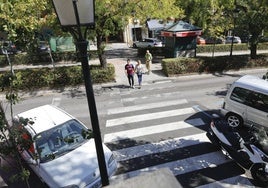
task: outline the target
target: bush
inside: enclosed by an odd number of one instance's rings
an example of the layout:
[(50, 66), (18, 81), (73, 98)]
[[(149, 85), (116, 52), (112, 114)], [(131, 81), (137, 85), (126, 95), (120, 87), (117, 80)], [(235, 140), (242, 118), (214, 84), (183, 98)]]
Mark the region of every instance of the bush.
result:
[(230, 70), (237, 70), (245, 68), (258, 67), (267, 67), (268, 65), (268, 56), (266, 55), (259, 55), (257, 59), (251, 59), (246, 55), (239, 55), (237, 56), (231, 56), (233, 57), (226, 56), (210, 57), (188, 58), (179, 58), (163, 59), (162, 62), (162, 66), (164, 74), (168, 76), (172, 76), (181, 74), (190, 73), (203, 73), (203, 72), (207, 73), (222, 72)]
[[(52, 62), (51, 58), (49, 53), (37, 54), (32, 54), (22, 53), (18, 53), (20, 54), (13, 55), (9, 55), (10, 61), (11, 61), (13, 65), (22, 65), (20, 64), (28, 65), (47, 64), (51, 64)], [(52, 52), (52, 57), (54, 61), (55, 62), (59, 62), (63, 61), (68, 62), (68, 61), (72, 62), (76, 62), (77, 60), (77, 55), (75, 51), (69, 51), (65, 52)], [(7, 59), (5, 55), (0, 55), (0, 65), (1, 67), (9, 65)], [(98, 57), (96, 51), (90, 51), (90, 58), (94, 59)]]
[(163, 59), (162, 62), (162, 68), (164, 73), (168, 76), (173, 76), (175, 75), (189, 73), (194, 72), (198, 72), (198, 70), (202, 62), (200, 59), (192, 58), (187, 58), (183, 57), (181, 58), (177, 58)]
[[(84, 83), (81, 66), (62, 66), (64, 67), (48, 68), (41, 68), (27, 69), (15, 70), (15, 78), (13, 82), (14, 87), (19, 90), (32, 90), (44, 88), (59, 88), (69, 86), (76, 86)], [(112, 64), (108, 64), (106, 69), (103, 68), (99, 65), (90, 66), (91, 78), (93, 84), (98, 83), (114, 82), (115, 73), (115, 69)], [(9, 80), (10, 72), (0, 72), (0, 83), (2, 87), (2, 91), (8, 89), (9, 85)]]

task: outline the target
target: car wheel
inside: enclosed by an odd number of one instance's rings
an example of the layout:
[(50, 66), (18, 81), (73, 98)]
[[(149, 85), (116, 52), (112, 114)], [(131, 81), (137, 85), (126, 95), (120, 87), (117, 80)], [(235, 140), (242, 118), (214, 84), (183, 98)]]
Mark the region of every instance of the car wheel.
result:
[(237, 128), (242, 126), (243, 122), (242, 118), (238, 115), (233, 113), (229, 113), (228, 115), (227, 113), (226, 119), (228, 123), (228, 125), (234, 128)]
[(133, 44), (133, 48), (137, 48), (137, 45), (135, 44)]

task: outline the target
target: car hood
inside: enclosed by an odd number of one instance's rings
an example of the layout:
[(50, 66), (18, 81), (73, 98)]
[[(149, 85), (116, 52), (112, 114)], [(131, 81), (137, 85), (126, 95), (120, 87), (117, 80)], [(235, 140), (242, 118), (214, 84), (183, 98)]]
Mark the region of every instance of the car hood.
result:
[[(63, 187), (69, 185), (78, 185), (82, 187), (92, 182), (100, 177), (100, 172), (99, 172), (97, 156), (95, 148), (95, 144), (93, 138), (74, 150), (51, 161), (44, 163), (40, 163), (40, 167), (44, 177), (41, 177), (47, 182), (53, 182), (53, 186), (59, 187)], [(106, 160), (106, 164), (111, 154), (112, 154), (110, 150), (103, 144), (104, 151)]]

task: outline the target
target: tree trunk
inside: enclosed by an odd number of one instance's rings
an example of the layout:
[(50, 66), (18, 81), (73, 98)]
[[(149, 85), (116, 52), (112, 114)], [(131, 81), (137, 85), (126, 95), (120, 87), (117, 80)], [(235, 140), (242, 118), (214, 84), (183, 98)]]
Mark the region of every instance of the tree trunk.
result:
[(250, 55), (251, 59), (256, 59), (257, 55), (257, 45), (255, 44), (251, 44), (250, 49)]
[(97, 35), (97, 52), (101, 67), (104, 68), (108, 67), (107, 66), (107, 61), (106, 57), (104, 53), (105, 45), (103, 44), (102, 37), (101, 35)]

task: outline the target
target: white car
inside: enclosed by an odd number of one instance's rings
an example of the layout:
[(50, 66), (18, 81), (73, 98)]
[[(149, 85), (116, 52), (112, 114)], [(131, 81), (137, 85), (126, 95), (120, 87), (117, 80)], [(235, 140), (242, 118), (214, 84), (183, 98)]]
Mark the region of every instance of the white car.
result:
[(237, 43), (240, 44), (241, 42), (241, 41), (240, 37), (234, 36), (235, 37), (231, 36), (227, 36), (225, 40), (225, 44), (229, 44), (232, 43), (232, 39), (233, 39), (233, 43)]
[[(13, 125), (24, 129), (22, 137), (31, 141), (32, 145), (27, 149), (22, 150), (22, 157), (29, 164), (32, 169), (41, 179), (44, 183), (53, 188), (62, 187), (82, 188), (101, 187), (101, 180), (94, 140), (93, 138), (85, 138), (85, 135), (89, 132), (86, 126), (66, 112), (52, 105), (44, 105), (19, 114), (15, 116)], [(108, 175), (110, 176), (114, 174), (117, 168), (117, 163), (114, 158), (113, 153), (103, 144), (105, 159)]]
[(146, 48), (150, 47), (148, 48), (155, 47), (162, 47), (163, 45), (162, 46), (162, 41), (158, 39), (154, 38), (146, 38), (140, 41), (136, 41), (133, 43), (133, 47), (136, 48)]
[(268, 81), (262, 79), (258, 77), (250, 75), (245, 75), (237, 80), (233, 83), (228, 91), (223, 104), (221, 111), (222, 115), (225, 116), (230, 126), (235, 127), (239, 127), (245, 125), (251, 126), (252, 124), (257, 127), (261, 127), (262, 126), (268, 129)]

